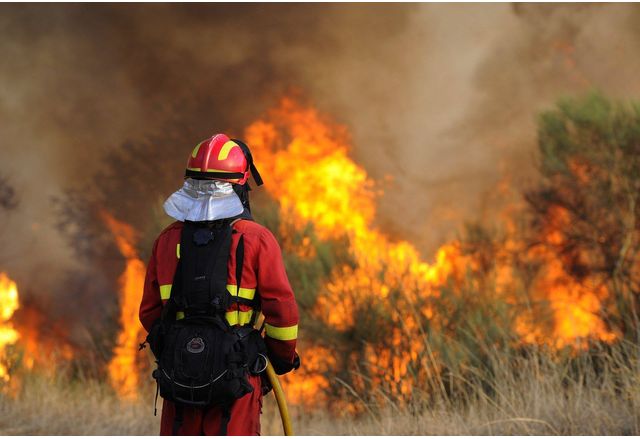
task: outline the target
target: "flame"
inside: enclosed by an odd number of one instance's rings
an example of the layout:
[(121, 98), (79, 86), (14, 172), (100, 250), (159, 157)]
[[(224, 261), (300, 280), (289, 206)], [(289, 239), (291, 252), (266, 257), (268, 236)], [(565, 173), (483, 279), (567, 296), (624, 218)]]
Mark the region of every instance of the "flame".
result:
[(19, 333), (13, 326), (11, 319), (15, 311), (19, 308), (18, 291), (16, 283), (9, 278), (5, 273), (0, 273), (0, 382), (9, 382), (10, 378), (5, 350), (7, 346), (15, 344), (20, 337)]
[(53, 374), (57, 373), (57, 364), (61, 361), (71, 361), (74, 357), (76, 349), (70, 341), (67, 327), (59, 321), (54, 321), (36, 306), (24, 304), (15, 316), (15, 326), (20, 335), (19, 343), (22, 354), (22, 365), (30, 370), (36, 368), (42, 372)]
[[(405, 310), (414, 309), (413, 304), (424, 303), (424, 297), (438, 294), (437, 290), (454, 271), (462, 259), (456, 243), (445, 245), (438, 251), (433, 265), (422, 261), (416, 248), (407, 241), (394, 241), (372, 225), (376, 210), (376, 197), (375, 185), (364, 170), (349, 157), (348, 137), (343, 127), (331, 125), (315, 109), (303, 107), (291, 99), (285, 98), (278, 107), (270, 112), (267, 119), (256, 121), (247, 128), (245, 135), (269, 180), (266, 188), (279, 203), (283, 218), (301, 229), (309, 222), (313, 223), (315, 230), (321, 238), (347, 237), (351, 254), (356, 262), (355, 267), (348, 265), (338, 267), (318, 298), (314, 312), (316, 317), (335, 329), (344, 331), (354, 327), (359, 317), (354, 311), (358, 305), (368, 303), (372, 297), (383, 298), (402, 291), (407, 305)], [(431, 318), (433, 311), (426, 303), (417, 307), (417, 315), (409, 313), (389, 313), (397, 330), (390, 336), (391, 344), (387, 347), (378, 347), (367, 354), (371, 369), (390, 371), (382, 379), (400, 392), (410, 392), (410, 381), (404, 379), (410, 362), (416, 361), (424, 350), (423, 344), (416, 338), (409, 341), (405, 334), (417, 331), (420, 314)], [(322, 378), (315, 359), (320, 358), (328, 365), (335, 365), (338, 361), (322, 348), (316, 347), (305, 352), (305, 371), (299, 378), (305, 384), (295, 384), (296, 378), (291, 378), (299, 401), (311, 401), (318, 391), (328, 387), (328, 382)]]
[(130, 225), (120, 222), (104, 211), (102, 215), (104, 221), (114, 236), (119, 250), (126, 261), (125, 269), (119, 279), (120, 287), (120, 331), (118, 335), (112, 358), (108, 365), (108, 373), (111, 384), (121, 397), (127, 399), (134, 399), (137, 395), (140, 380), (139, 371), (138, 347), (140, 340), (144, 339), (144, 331), (138, 320), (138, 311), (142, 296), (145, 274), (145, 266), (138, 256), (134, 246), (135, 240), (135, 231)]
[[(372, 331), (383, 324), (387, 331), (381, 339), (368, 339), (365, 333), (358, 363), (355, 353), (341, 359), (332, 348), (301, 337), (300, 349), (305, 368), (284, 377), (292, 403), (317, 404), (332, 387), (331, 374), (355, 367), (356, 391), (381, 389), (395, 395), (411, 395), (415, 387), (428, 380), (436, 367), (414, 367), (423, 363), (428, 349), (421, 325), (426, 321), (437, 327), (441, 322), (433, 303), (441, 296), (444, 287), (461, 288), (467, 273), (482, 270), (482, 261), (462, 250), (462, 242), (447, 242), (437, 250), (431, 262), (425, 262), (410, 241), (392, 239), (374, 224), (380, 190), (364, 169), (350, 158), (350, 139), (346, 129), (331, 122), (315, 109), (286, 98), (264, 118), (248, 125), (245, 136), (267, 181), (266, 189), (278, 201), (283, 226), (303, 230), (310, 222), (320, 240), (345, 239), (351, 262), (335, 267), (317, 297), (311, 316), (333, 330), (345, 332), (355, 331), (367, 323)], [(546, 344), (558, 349), (565, 347), (584, 349), (592, 339), (610, 344), (620, 336), (608, 328), (602, 315), (603, 303), (611, 296), (604, 280), (591, 273), (578, 280), (570, 274), (559, 250), (570, 242), (563, 232), (571, 219), (559, 208), (550, 211), (538, 246), (529, 247), (513, 223), (506, 220), (507, 239), (495, 249), (492, 293), (512, 304), (523, 304), (514, 292), (520, 288), (516, 267), (521, 263), (541, 267), (527, 289), (534, 306), (516, 318), (514, 329), (523, 344)], [(131, 399), (137, 397), (141, 368), (137, 345), (145, 336), (138, 318), (146, 267), (135, 250), (136, 234), (132, 227), (103, 212), (102, 216), (126, 262), (125, 269), (119, 279), (120, 327), (112, 358), (107, 367), (110, 383), (121, 397)], [(24, 365), (29, 369), (40, 366), (55, 370), (51, 357), (57, 349), (65, 359), (73, 359), (74, 351), (63, 328), (50, 322), (34, 307), (19, 308), (17, 285), (0, 272), (0, 383), (10, 381), (6, 347), (20, 343), (24, 351)], [(283, 246), (302, 258), (314, 258), (316, 250), (310, 237), (295, 238), (286, 236)], [(579, 180), (589, 179), (588, 168), (577, 162), (571, 165)], [(534, 303), (548, 303), (552, 318), (546, 323)], [(502, 191), (508, 191), (509, 183), (502, 183)]]
[[(378, 319), (392, 321), (384, 344), (364, 346), (364, 356), (372, 377), (368, 388), (381, 386), (397, 395), (410, 395), (413, 385), (428, 378), (426, 368), (409, 369), (423, 358), (426, 347), (424, 337), (419, 336), (423, 319), (438, 324), (430, 298), (438, 298), (444, 285), (461, 286), (466, 270), (479, 270), (480, 262), (463, 253), (458, 242), (447, 243), (438, 250), (432, 263), (423, 262), (415, 246), (406, 241), (394, 241), (374, 226), (378, 190), (364, 169), (350, 158), (349, 137), (345, 128), (330, 122), (315, 109), (302, 105), (290, 98), (285, 98), (264, 117), (248, 126), (244, 135), (268, 181), (265, 188), (278, 201), (283, 221), (302, 231), (309, 222), (321, 239), (347, 237), (354, 263), (337, 267), (318, 296), (313, 312), (313, 316), (338, 331), (354, 330), (372, 312), (379, 313)], [(565, 270), (558, 255), (550, 250), (528, 250), (522, 239), (512, 235), (495, 254), (495, 294), (512, 303), (518, 302), (516, 292), (515, 260), (524, 254), (529, 263), (542, 263), (544, 268), (533, 283), (533, 296), (540, 301), (549, 301), (554, 319), (550, 331), (532, 315), (523, 314), (517, 321), (514, 329), (520, 336), (523, 343), (546, 343), (558, 348), (565, 346), (584, 347), (586, 340), (614, 341), (617, 335), (609, 331), (599, 315), (607, 290), (594, 280), (576, 281)], [(330, 350), (312, 344), (304, 347), (305, 370), (286, 378), (294, 393), (294, 402), (315, 401), (319, 391), (328, 389), (330, 385), (323, 373), (338, 367), (345, 368)], [(557, 225), (544, 232), (548, 242), (557, 244), (565, 239)], [(370, 310), (364, 305), (383, 302), (393, 298), (395, 309)], [(303, 239), (294, 253), (302, 257), (314, 257), (308, 247), (308, 239)], [(516, 227), (507, 223), (507, 232), (516, 234)]]
[[(67, 332), (60, 322), (52, 321), (34, 306), (20, 303), (17, 285), (4, 273), (0, 273), (0, 383), (11, 383), (7, 390), (11, 393), (16, 392), (20, 387), (21, 378), (9, 375), (7, 346), (15, 346), (20, 365), (29, 370), (38, 367), (39, 371), (52, 374), (57, 372), (57, 365), (60, 360), (67, 361), (73, 359), (75, 350), (69, 341)], [(48, 329), (43, 334), (39, 329), (44, 327)]]
[[(579, 280), (569, 274), (558, 250), (569, 245), (569, 240), (562, 231), (566, 230), (571, 220), (567, 212), (563, 209), (556, 206), (547, 213), (546, 226), (542, 232), (542, 244), (531, 249), (526, 257), (531, 261), (542, 264), (542, 270), (532, 286), (532, 295), (536, 300), (548, 302), (553, 315), (553, 323), (550, 333), (531, 323), (533, 316), (525, 316), (519, 320), (516, 328), (526, 342), (550, 344), (559, 349), (568, 346), (579, 349), (586, 348), (590, 340), (598, 340), (608, 343), (615, 341), (620, 336), (607, 328), (602, 315), (603, 303), (610, 294), (603, 279), (592, 273)], [(587, 178), (583, 171), (580, 178)]]
[(322, 346), (307, 345), (299, 344), (298, 349), (304, 357), (304, 371), (300, 377), (297, 371), (292, 374), (288, 374), (281, 377), (286, 386), (287, 399), (293, 404), (310, 406), (314, 405), (318, 406), (323, 403), (327, 403), (327, 399), (325, 393), (321, 391), (329, 388), (330, 382), (324, 374), (327, 370), (335, 370), (337, 363), (336, 359), (329, 348)]
[[(319, 114), (313, 109), (303, 109), (290, 99), (284, 99), (279, 107), (271, 112), (271, 121), (256, 121), (248, 127), (245, 135), (270, 182), (266, 189), (279, 201), (283, 213), (292, 212), (298, 220), (297, 225), (303, 226), (306, 221), (311, 221), (322, 238), (335, 237), (345, 232), (355, 235), (367, 230), (375, 214), (373, 183), (367, 176), (366, 171), (348, 157), (346, 130), (342, 127), (333, 127), (323, 122)], [(285, 129), (291, 137), (286, 147), (277, 147), (284, 141), (280, 136), (281, 129)]]

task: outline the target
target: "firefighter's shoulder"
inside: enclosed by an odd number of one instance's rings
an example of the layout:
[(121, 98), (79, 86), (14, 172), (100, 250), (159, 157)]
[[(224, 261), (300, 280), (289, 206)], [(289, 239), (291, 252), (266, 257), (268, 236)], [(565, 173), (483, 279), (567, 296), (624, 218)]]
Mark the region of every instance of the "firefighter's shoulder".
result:
[(171, 240), (175, 240), (177, 238), (179, 243), (181, 233), (183, 226), (183, 222), (175, 221), (163, 229), (158, 236), (157, 241)]
[(171, 235), (175, 233), (180, 233), (184, 224), (183, 222), (179, 221), (174, 221), (162, 230), (158, 236), (158, 238), (171, 234)]
[(246, 236), (254, 237), (257, 239), (275, 239), (271, 231), (266, 227), (254, 221), (250, 220), (243, 220), (235, 222), (234, 226), (235, 229)]

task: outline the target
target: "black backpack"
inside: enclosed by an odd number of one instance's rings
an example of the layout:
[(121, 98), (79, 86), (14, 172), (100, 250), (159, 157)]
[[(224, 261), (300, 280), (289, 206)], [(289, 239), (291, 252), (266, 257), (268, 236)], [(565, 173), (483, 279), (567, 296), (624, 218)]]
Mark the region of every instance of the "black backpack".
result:
[[(260, 374), (267, 366), (266, 348), (259, 332), (250, 324), (243, 327), (231, 327), (224, 316), (232, 302), (244, 303), (258, 309), (257, 295), (252, 301), (231, 295), (227, 290), (227, 267), (230, 251), (232, 230), (231, 219), (209, 222), (185, 222), (181, 235), (180, 256), (173, 281), (170, 298), (163, 308), (162, 316), (149, 333), (147, 340), (156, 358), (157, 368), (153, 373), (160, 395), (176, 405), (174, 429), (176, 435), (182, 423), (182, 411), (185, 406), (209, 407), (218, 406), (223, 407), (223, 420), (220, 434), (225, 434), (230, 414), (230, 407), (234, 401), (254, 390), (248, 379), (249, 374)], [(244, 255), (244, 241), (241, 235), (236, 254), (236, 279), (241, 280)]]

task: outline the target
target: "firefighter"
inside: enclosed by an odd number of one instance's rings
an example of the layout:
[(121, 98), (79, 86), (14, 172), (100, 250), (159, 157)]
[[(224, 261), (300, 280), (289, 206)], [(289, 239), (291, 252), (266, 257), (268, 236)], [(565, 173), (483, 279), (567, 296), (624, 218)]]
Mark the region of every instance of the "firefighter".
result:
[[(243, 329), (252, 327), (259, 309), (265, 319), (263, 344), (269, 360), (278, 374), (284, 374), (298, 367), (300, 362), (295, 349), (298, 326), (298, 309), (284, 266), (279, 245), (270, 230), (251, 220), (248, 179), (250, 173), (258, 185), (263, 184), (248, 147), (242, 142), (220, 133), (196, 145), (189, 157), (183, 187), (168, 198), (164, 205), (165, 212), (176, 221), (163, 230), (155, 241), (147, 269), (143, 296), (139, 312), (140, 321), (151, 337), (155, 333), (166, 331), (157, 329), (164, 320), (179, 321), (185, 314), (178, 304), (174, 314), (168, 312), (173, 295), (178, 295), (175, 284), (180, 260), (185, 265), (188, 261), (183, 230), (201, 225), (228, 224), (231, 230), (229, 249), (224, 256), (226, 265), (226, 293), (229, 297), (221, 316), (231, 330), (240, 333)], [(172, 402), (170, 396), (163, 395), (160, 435), (201, 435), (258, 435), (260, 431), (260, 417), (263, 391), (267, 390), (266, 381), (259, 373), (263, 367), (254, 365), (254, 371), (240, 373), (249, 384), (243, 383), (246, 394), (233, 401), (227, 409), (218, 405), (200, 406)], [(200, 352), (206, 343), (201, 338), (192, 337), (187, 347), (188, 352)], [(154, 340), (147, 338), (157, 358), (162, 358), (162, 352), (154, 350)], [(237, 274), (240, 259), (241, 274)]]

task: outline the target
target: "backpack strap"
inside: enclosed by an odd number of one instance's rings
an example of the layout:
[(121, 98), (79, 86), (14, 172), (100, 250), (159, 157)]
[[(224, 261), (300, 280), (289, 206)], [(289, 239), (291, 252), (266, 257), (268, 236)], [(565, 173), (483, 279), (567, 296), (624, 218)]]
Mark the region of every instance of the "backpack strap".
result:
[(231, 242), (231, 229), (229, 220), (221, 220), (210, 224), (185, 221), (181, 237), (181, 255), (174, 279), (170, 300), (175, 306), (177, 311), (183, 311), (186, 316), (192, 315), (218, 315), (224, 312), (228, 307), (229, 302), (226, 289), (227, 275), (227, 266)]
[(178, 259), (178, 261), (171, 288), (170, 296), (168, 300), (162, 308), (160, 320), (161, 324), (167, 327), (173, 323), (176, 319), (179, 308), (178, 304), (182, 294), (182, 259)]
[(239, 293), (241, 285), (242, 274), (243, 270), (244, 258), (244, 235), (240, 234), (236, 251), (236, 274), (235, 272), (237, 288), (236, 293), (237, 291), (236, 297), (239, 298)]
[(240, 290), (241, 286), (242, 276), (244, 261), (244, 253), (245, 247), (244, 240), (244, 236), (241, 234), (239, 238), (236, 250), (236, 271), (235, 275), (236, 281), (236, 295), (231, 294), (231, 303), (237, 303), (247, 305), (255, 309), (257, 308), (258, 302), (258, 297), (255, 293), (252, 299), (247, 299), (243, 297), (240, 297)]
[(232, 231), (230, 221), (225, 220), (221, 230), (216, 237), (218, 241), (216, 248), (214, 257), (210, 258), (206, 273), (210, 276), (209, 289), (209, 302), (215, 310), (223, 313), (227, 310), (229, 303), (227, 297), (227, 290), (228, 264), (230, 252)]

